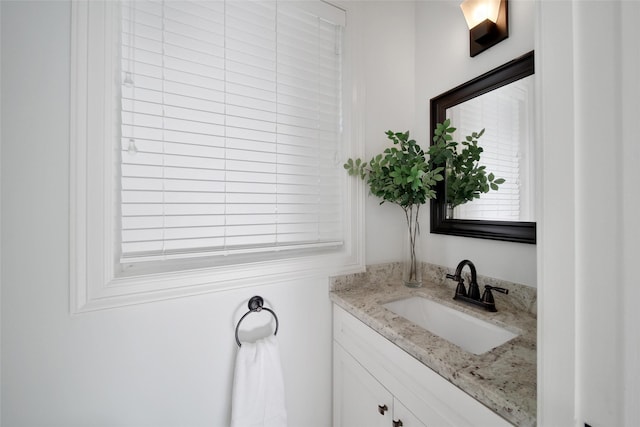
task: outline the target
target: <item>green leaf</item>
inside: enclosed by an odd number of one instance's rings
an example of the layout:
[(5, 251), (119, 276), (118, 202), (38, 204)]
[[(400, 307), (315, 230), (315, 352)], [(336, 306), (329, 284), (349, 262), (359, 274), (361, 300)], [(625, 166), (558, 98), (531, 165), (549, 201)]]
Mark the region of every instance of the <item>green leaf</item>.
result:
[(482, 148), (476, 140), (483, 134), (484, 130), (465, 137), (461, 143), (455, 141), (452, 134), (456, 130), (449, 118), (441, 123), (437, 124), (432, 137), (433, 142), (425, 152), (415, 140), (410, 138), (409, 132), (400, 132), (386, 131), (386, 137), (393, 142), (390, 147), (385, 148), (383, 152), (373, 156), (369, 164), (358, 159), (349, 159), (344, 166), (349, 174), (359, 176), (366, 181), (371, 194), (382, 199), (381, 203), (388, 202), (404, 206), (425, 203), (427, 199), (436, 197), (435, 185), (444, 180), (447, 202), (457, 205), (477, 198), (484, 192), (493, 190), (505, 180), (499, 180), (480, 163)]

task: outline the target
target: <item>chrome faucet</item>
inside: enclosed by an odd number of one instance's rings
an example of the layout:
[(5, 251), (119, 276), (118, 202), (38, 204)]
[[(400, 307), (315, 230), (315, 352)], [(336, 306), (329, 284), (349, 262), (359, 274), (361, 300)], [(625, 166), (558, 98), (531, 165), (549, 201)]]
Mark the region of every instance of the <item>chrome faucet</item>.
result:
[[(448, 274), (445, 276), (449, 279), (455, 280), (459, 283), (456, 288), (455, 294), (453, 299), (468, 302), (482, 307), (489, 311), (493, 312), (497, 311), (494, 298), (491, 291), (494, 290), (508, 295), (508, 289), (486, 285), (481, 298), (479, 287), (477, 283), (477, 275), (475, 265), (469, 260), (463, 260), (458, 265), (454, 274)], [(471, 280), (468, 291), (465, 287), (462, 275), (462, 271), (468, 264), (471, 274)]]

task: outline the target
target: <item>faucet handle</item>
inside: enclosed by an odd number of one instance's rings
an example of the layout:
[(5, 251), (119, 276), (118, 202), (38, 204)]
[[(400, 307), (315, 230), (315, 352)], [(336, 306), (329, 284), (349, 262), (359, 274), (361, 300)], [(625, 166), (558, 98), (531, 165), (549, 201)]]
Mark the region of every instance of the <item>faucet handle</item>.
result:
[(456, 296), (462, 295), (460, 296), (466, 297), (467, 295), (467, 288), (464, 287), (464, 279), (458, 274), (447, 274), (447, 279), (455, 280), (458, 282), (458, 286), (456, 288)]
[(446, 278), (454, 280), (458, 282), (458, 284), (455, 292), (456, 296), (467, 296), (467, 291), (464, 285), (464, 280), (461, 276), (460, 274), (446, 274)]
[(486, 285), (481, 300), (483, 303), (490, 304), (495, 304), (495, 301), (493, 295), (491, 291), (493, 290), (506, 294), (508, 294), (508, 289), (503, 288), (499, 287), (495, 287), (488, 285)]

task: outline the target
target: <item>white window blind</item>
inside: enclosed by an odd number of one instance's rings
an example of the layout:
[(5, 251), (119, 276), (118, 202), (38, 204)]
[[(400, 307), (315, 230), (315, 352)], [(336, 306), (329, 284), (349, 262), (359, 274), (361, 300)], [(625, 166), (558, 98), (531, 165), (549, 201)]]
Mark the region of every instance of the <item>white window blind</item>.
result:
[(342, 135), (342, 35), (344, 12), (323, 2), (237, 1), (134, 1), (121, 3), (121, 83), (120, 188), (119, 193), (121, 262), (132, 263), (140, 261), (333, 246), (342, 244), (342, 173), (339, 164)]
[(485, 133), (478, 141), (483, 150), (480, 163), (498, 178), (504, 178), (505, 182), (499, 186), (499, 190), (481, 194), (480, 199), (458, 206), (454, 214), (455, 218), (515, 221), (531, 221), (533, 205), (529, 202), (533, 194), (531, 188), (522, 183), (532, 182), (530, 175), (532, 168), (530, 164), (533, 156), (529, 152), (532, 139), (531, 118), (526, 116), (531, 109), (533, 89), (533, 77), (527, 77), (448, 109), (447, 114), (456, 128), (456, 140), (463, 140), (466, 135), (485, 129)]

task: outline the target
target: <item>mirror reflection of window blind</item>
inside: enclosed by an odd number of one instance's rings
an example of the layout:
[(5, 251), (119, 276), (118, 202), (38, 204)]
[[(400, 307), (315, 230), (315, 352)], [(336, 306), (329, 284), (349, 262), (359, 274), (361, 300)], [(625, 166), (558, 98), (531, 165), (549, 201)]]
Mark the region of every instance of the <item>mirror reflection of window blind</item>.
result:
[(531, 221), (533, 207), (529, 200), (532, 195), (531, 185), (532, 181), (530, 164), (532, 155), (529, 151), (532, 128), (528, 111), (532, 111), (532, 77), (528, 77), (472, 99), (447, 110), (447, 117), (451, 119), (457, 129), (454, 140), (461, 141), (473, 132), (478, 132), (484, 128), (485, 132), (479, 140), (479, 145), (484, 148), (480, 164), (486, 166), (488, 172), (493, 172), (496, 177), (506, 179), (505, 183), (500, 185), (499, 190), (483, 194), (480, 198), (456, 207), (454, 218), (469, 219), (515, 221)]
[(341, 139), (341, 49), (344, 12), (323, 2), (229, 1), (124, 1), (121, 10), (121, 262), (128, 262), (330, 246), (342, 244), (341, 201), (341, 171), (337, 162)]

